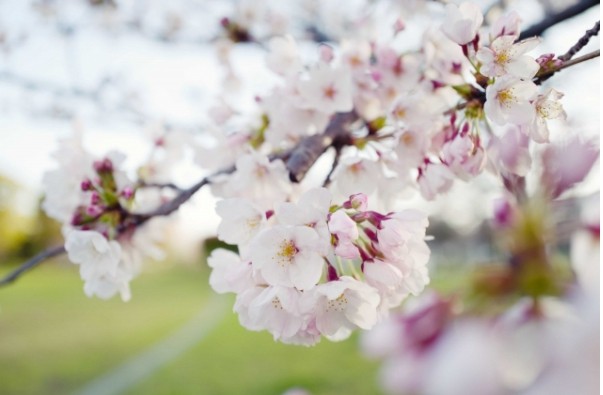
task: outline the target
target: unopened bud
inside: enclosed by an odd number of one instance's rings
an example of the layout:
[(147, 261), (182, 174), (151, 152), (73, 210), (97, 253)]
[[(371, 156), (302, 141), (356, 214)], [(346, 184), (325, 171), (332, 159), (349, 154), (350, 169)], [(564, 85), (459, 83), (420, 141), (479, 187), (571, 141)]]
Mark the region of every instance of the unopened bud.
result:
[(103, 213), (103, 208), (97, 205), (91, 205), (86, 208), (86, 214), (91, 217), (96, 217)]
[(82, 181), (80, 185), (82, 191), (89, 191), (93, 189), (93, 185), (90, 179), (86, 179)]
[(100, 194), (99, 196), (98, 192), (94, 191), (91, 196), (90, 200), (90, 204), (93, 205), (98, 205), (100, 202)]
[(129, 200), (130, 199), (134, 196), (134, 192), (133, 188), (129, 187), (125, 187), (122, 191), (121, 194), (124, 198)]
[(101, 173), (105, 173), (112, 172), (113, 170), (113, 165), (112, 161), (108, 158), (104, 158), (103, 160), (97, 161), (94, 162), (93, 166), (96, 172)]

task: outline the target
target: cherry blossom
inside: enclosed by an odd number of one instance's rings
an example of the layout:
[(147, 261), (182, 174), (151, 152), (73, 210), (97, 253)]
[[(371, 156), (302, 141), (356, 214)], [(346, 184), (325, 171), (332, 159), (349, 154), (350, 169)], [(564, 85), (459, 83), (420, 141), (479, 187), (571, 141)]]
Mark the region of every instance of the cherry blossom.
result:
[(464, 45), (474, 40), (483, 21), (483, 16), (480, 9), (475, 3), (469, 2), (464, 2), (459, 5), (453, 4), (448, 4), (446, 7), (446, 15), (445, 17), (446, 23), (442, 25), (442, 29), (448, 38), (460, 45)]
[(534, 104), (536, 111), (536, 117), (534, 118), (534, 122), (530, 127), (530, 136), (535, 142), (544, 143), (549, 141), (549, 131), (547, 121), (553, 119), (566, 119), (566, 114), (559, 100), (563, 97), (563, 94), (551, 88), (545, 93), (538, 96), (534, 102)]
[(295, 287), (301, 290), (306, 290), (316, 286), (322, 274), (324, 263), (323, 257), (325, 252), (320, 250), (324, 244), (318, 234), (309, 227), (301, 226), (276, 226), (276, 227), (264, 230), (253, 240), (251, 248), (251, 258), (253, 266), (259, 271), (269, 284)]
[(379, 302), (379, 297), (376, 290), (366, 284), (348, 276), (344, 276), (335, 281), (330, 282), (316, 286), (307, 297), (317, 309), (316, 318), (316, 327), (323, 335), (331, 340), (338, 341), (349, 337), (353, 329), (358, 328), (369, 329), (376, 323), (377, 319), (376, 309)]
[(489, 47), (482, 47), (477, 53), (477, 59), (482, 63), (480, 71), (483, 75), (490, 77), (497, 77), (505, 75), (512, 75), (522, 79), (530, 79), (536, 74), (540, 67), (534, 58), (525, 54), (535, 48), (541, 41), (537, 38), (532, 38), (516, 43), (514, 37), (505, 35), (494, 40)]
[(336, 68), (324, 63), (319, 63), (314, 69), (310, 70), (308, 79), (299, 81), (298, 88), (301, 97), (304, 101), (303, 107), (310, 108), (329, 114), (340, 112), (349, 111), (353, 108), (352, 93), (353, 87), (350, 74), (348, 70), (340, 67)]
[(531, 102), (536, 97), (537, 91), (536, 85), (530, 81), (523, 81), (513, 76), (507, 75), (496, 79), (494, 84), (487, 87), (486, 92), (486, 102), (484, 106), (484, 110), (487, 116), (494, 122), (498, 124), (514, 123), (518, 125), (529, 124), (534, 120), (535, 114), (535, 110)]

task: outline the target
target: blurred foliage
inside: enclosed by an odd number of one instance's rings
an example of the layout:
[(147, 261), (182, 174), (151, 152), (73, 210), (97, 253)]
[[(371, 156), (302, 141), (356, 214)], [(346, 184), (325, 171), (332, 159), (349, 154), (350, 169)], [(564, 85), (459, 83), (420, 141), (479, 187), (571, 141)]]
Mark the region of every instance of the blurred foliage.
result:
[(60, 244), (60, 224), (46, 216), (41, 207), (41, 198), (38, 203), (35, 213), (31, 215), (21, 214), (18, 209), (20, 202), (29, 192), (9, 178), (0, 175), (0, 265), (16, 259), (28, 258), (51, 245)]

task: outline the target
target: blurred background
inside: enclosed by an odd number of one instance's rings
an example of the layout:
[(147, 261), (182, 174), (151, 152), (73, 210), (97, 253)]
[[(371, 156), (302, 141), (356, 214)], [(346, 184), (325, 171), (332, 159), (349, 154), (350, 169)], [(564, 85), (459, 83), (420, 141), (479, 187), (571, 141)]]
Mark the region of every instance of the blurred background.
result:
[[(260, 41), (286, 32), (305, 42), (334, 40), (354, 34), (381, 35), (378, 23), (350, 32), (350, 22), (396, 13), (409, 17), (401, 48), (416, 49), (428, 21), (443, 16), (440, 2), (413, 0), (383, 1), (301, 1), (147, 0), (0, 0), (0, 276), (42, 249), (62, 243), (60, 227), (40, 210), (42, 174), (54, 166), (51, 154), (60, 139), (82, 130), (85, 148), (98, 155), (115, 148), (127, 153), (131, 170), (152, 150), (149, 137), (161, 130), (177, 130), (202, 138), (212, 106), (226, 101), (240, 114), (253, 113), (254, 96), (268, 91), (276, 79), (263, 64), (266, 51), (260, 43), (231, 43), (221, 21), (225, 16), (237, 21)], [(204, 259), (217, 242), (211, 239), (218, 222), (213, 210), (215, 202), (208, 191), (202, 191), (178, 215), (166, 243), (169, 259), (148, 263), (142, 276), (132, 283), (133, 301), (86, 299), (76, 267), (61, 259), (51, 260), (10, 286), (0, 289), (0, 394), (237, 394), (279, 394), (298, 387), (315, 394), (378, 394), (377, 363), (362, 358), (354, 338), (343, 343), (324, 342), (311, 349), (274, 343), (269, 334), (249, 332), (240, 326), (231, 310), (234, 298), (214, 295), (208, 287), (208, 269)], [(423, 208), (442, 219), (433, 223), (429, 233), (436, 236), (431, 264), (435, 287), (444, 290), (458, 285), (464, 265), (493, 257), (486, 225), (496, 193), (487, 179), (470, 186), (459, 183), (450, 194)], [(564, 105), (569, 116), (568, 125), (588, 137), (599, 136), (599, 61), (580, 65), (554, 81), (556, 89), (565, 93)], [(519, 11), (526, 27), (578, 2), (569, 0), (478, 1), (484, 10), (495, 15), (505, 8)], [(547, 31), (539, 53), (564, 52), (600, 15), (597, 6)], [(204, 173), (191, 162), (191, 151), (171, 174), (178, 185), (188, 186)], [(598, 167), (575, 195), (586, 196), (598, 189)]]

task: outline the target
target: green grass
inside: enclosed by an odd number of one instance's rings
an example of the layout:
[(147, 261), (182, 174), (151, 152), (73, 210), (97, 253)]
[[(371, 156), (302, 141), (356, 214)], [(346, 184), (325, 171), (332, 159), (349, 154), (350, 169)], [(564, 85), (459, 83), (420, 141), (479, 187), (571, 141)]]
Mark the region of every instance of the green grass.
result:
[[(46, 264), (30, 273), (8, 288), (0, 289), (0, 394), (63, 394), (77, 389), (166, 337), (193, 317), (202, 309), (210, 294), (207, 285), (207, 272), (201, 268), (179, 267), (144, 273), (132, 283), (133, 300), (125, 304), (118, 299), (107, 301), (87, 298), (83, 293), (77, 269), (71, 265)], [(250, 332), (240, 326), (234, 314), (230, 313), (231, 297), (226, 317), (208, 336), (181, 356), (130, 390), (128, 394), (279, 394), (290, 387), (303, 387), (315, 394), (378, 394), (376, 383), (377, 364), (362, 359), (354, 339), (339, 343), (324, 341), (316, 347), (309, 348), (283, 345), (274, 342), (269, 334)]]
[(200, 270), (180, 269), (144, 274), (132, 284), (133, 300), (125, 304), (118, 298), (108, 301), (87, 298), (83, 293), (81, 281), (76, 267), (48, 264), (31, 272), (14, 284), (0, 290), (0, 394), (42, 394), (65, 393), (78, 387), (169, 334), (187, 321), (201, 309), (208, 294), (205, 276)]
[(230, 314), (213, 333), (178, 360), (162, 369), (149, 380), (133, 388), (128, 394), (233, 394), (261, 395), (280, 394), (291, 387), (301, 387), (315, 394), (335, 395), (344, 394), (374, 394), (379, 393), (376, 385), (377, 365), (364, 360), (359, 352), (356, 339), (335, 343), (324, 340), (317, 346), (308, 348), (275, 343), (270, 334), (263, 332), (250, 332), (240, 326), (234, 314)]

